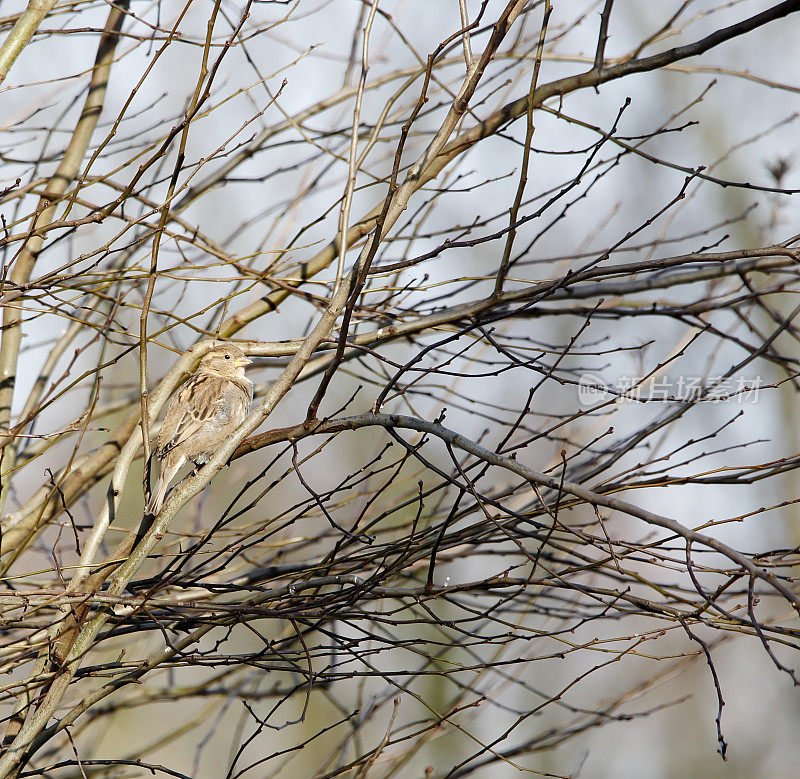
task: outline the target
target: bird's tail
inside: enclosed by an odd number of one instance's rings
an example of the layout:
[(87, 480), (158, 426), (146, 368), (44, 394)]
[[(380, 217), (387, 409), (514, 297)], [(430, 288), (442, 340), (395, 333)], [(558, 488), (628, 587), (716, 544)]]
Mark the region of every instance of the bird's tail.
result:
[(158, 514), (163, 504), (168, 486), (168, 482), (164, 478), (164, 473), (162, 472), (159, 477), (144, 512), (154, 516)]
[(138, 545), (153, 523), (155, 517), (161, 510), (169, 485), (185, 461), (185, 457), (174, 458), (169, 455), (161, 463), (160, 474), (146, 506), (144, 511), (144, 515), (138, 531), (134, 546)]
[(169, 482), (164, 479), (164, 474), (162, 473), (159, 478), (148, 502), (145, 508), (143, 517), (137, 532), (137, 535), (133, 547), (134, 548), (138, 545), (151, 527), (155, 517), (159, 512), (163, 503)]

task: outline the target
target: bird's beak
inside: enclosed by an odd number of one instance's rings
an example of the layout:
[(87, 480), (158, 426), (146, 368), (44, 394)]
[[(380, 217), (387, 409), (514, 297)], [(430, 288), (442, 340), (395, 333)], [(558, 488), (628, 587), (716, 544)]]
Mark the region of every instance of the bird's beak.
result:
[(252, 360), (245, 356), (243, 356), (236, 359), (235, 364), (238, 367), (244, 367), (248, 365), (252, 364)]

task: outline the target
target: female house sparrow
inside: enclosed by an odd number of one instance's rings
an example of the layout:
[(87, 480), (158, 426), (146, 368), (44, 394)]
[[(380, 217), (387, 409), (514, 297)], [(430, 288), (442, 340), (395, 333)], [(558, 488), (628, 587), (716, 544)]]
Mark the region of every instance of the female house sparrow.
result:
[(220, 443), (237, 429), (248, 414), (253, 395), (253, 384), (245, 375), (244, 367), (252, 363), (239, 348), (231, 344), (222, 344), (211, 349), (201, 360), (197, 371), (171, 399), (159, 435), (155, 453), (160, 462), (160, 475), (144, 513), (154, 515), (160, 511), (168, 486), (187, 459), (199, 466), (206, 462)]

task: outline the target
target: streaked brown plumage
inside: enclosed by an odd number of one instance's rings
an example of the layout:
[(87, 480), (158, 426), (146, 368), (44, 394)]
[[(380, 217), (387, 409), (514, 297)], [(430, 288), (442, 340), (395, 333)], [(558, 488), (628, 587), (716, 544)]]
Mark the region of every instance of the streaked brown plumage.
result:
[(145, 511), (155, 516), (160, 510), (169, 485), (185, 462), (190, 461), (200, 466), (207, 461), (217, 446), (237, 429), (248, 414), (253, 395), (253, 383), (246, 377), (244, 367), (252, 362), (237, 346), (225, 344), (213, 348), (202, 358), (197, 371), (171, 399), (158, 437), (157, 446), (154, 453), (160, 462), (160, 474)]

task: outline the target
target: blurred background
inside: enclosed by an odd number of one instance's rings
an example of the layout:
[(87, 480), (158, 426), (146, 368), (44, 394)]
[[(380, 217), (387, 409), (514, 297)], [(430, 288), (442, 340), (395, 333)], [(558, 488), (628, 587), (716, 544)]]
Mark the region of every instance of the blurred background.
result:
[[(55, 738), (28, 767), (48, 776), (80, 776), (78, 767), (48, 768), (61, 759), (143, 759), (191, 777), (348, 776), (792, 777), (797, 763), (796, 612), (761, 580), (748, 596), (748, 578), (732, 560), (622, 512), (562, 500), (552, 489), (537, 495), (525, 478), (420, 434), (369, 427), (262, 448), (236, 459), (180, 513), (133, 591), (153, 595), (153, 612), (110, 623), (57, 717), (126, 662), (154, 656), (210, 616), (180, 610), (190, 597), (212, 608), (317, 576), (361, 575), (351, 597), (342, 581), (283, 595), (274, 611), (220, 627), (135, 685), (108, 696), (74, 726), (74, 744)], [(418, 188), (376, 252), (347, 336), (353, 348), (335, 372), (317, 414), (319, 420), (382, 410), (441, 424), (526, 466), (627, 501), (718, 539), (792, 584), (798, 546), (796, 261), (799, 170), (800, 15), (790, 13), (693, 55), (536, 98), (529, 129), (525, 109), (499, 114), (530, 91), (592, 69), (603, 13), (607, 20), (606, 69), (689, 45), (777, 6), (777, 2), (566, 2), (522, 4), (448, 140), (471, 138), (467, 148)], [(60, 482), (105, 446), (140, 406), (140, 323), (148, 333), (146, 385), (151, 389), (197, 341), (221, 336), (248, 345), (259, 400), (322, 313), (335, 284), (338, 252), (325, 247), (385, 201), (394, 164), (400, 182), (435, 137), (466, 76), (462, 12), (478, 62), (507, 4), (465, 1), (187, 3), (168, 0), (126, 5), (100, 116), (25, 285), (4, 285), (23, 322), (10, 422), (19, 425), (13, 468), (5, 471), (4, 534), (45, 513), (2, 569), (9, 592), (52, 593), (70, 579), (85, 537), (105, 507), (112, 459), (58, 503)], [(59, 2), (1, 84), (5, 279), (13, 272), (43, 194), (78, 126), (110, 3)], [(302, 424), (336, 347), (330, 339), (259, 431)], [(105, 556), (142, 515), (142, 452), (134, 459), (102, 550)], [(46, 609), (26, 618), (14, 611), (4, 633), (9, 681), (28, 678), (35, 658), (17, 648), (49, 619)], [(87, 764), (86, 775), (139, 776), (142, 768)], [(26, 4), (5, 0), (0, 21), (5, 36)], [(463, 595), (419, 596), (424, 585), (465, 588)], [(517, 584), (483, 593), (476, 583), (503, 575)], [(349, 271), (365, 244), (353, 239), (342, 257)], [(504, 298), (490, 299), (505, 256)], [(719, 695), (727, 761), (718, 754)], [(434, 547), (443, 555), (433, 571), (427, 564)], [(192, 579), (161, 583), (165, 571)], [(9, 689), (2, 716), (19, 701)]]

